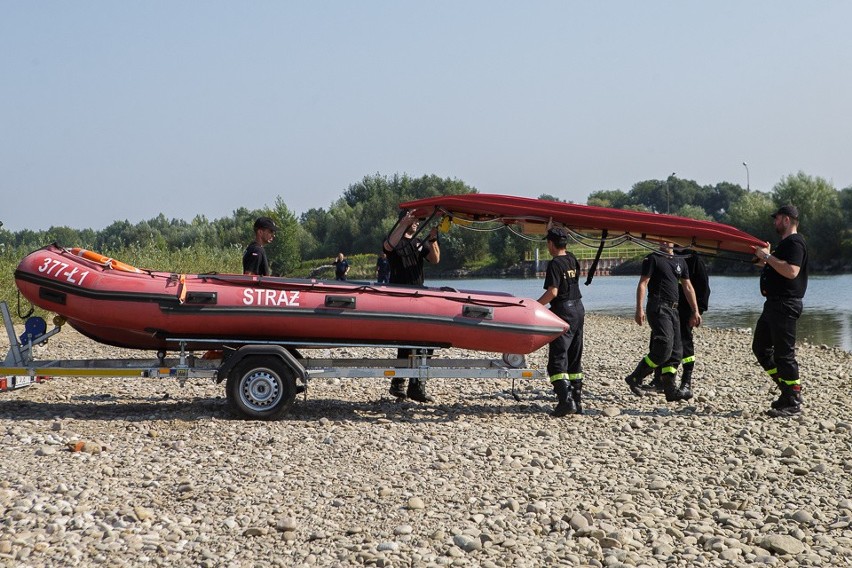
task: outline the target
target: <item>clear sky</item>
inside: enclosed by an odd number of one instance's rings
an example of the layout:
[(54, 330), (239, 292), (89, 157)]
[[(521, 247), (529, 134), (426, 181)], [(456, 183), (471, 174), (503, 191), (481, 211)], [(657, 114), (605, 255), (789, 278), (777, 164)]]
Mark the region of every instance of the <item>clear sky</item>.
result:
[(628, 189), (636, 182), (676, 175), (706, 185), (726, 180), (766, 192), (786, 175), (800, 171), (830, 180), (838, 190), (852, 185), (852, 1), (552, 1), (476, 1), (54, 1), (0, 0), (0, 221), (11, 231), (62, 226), (101, 229), (116, 219), (137, 222), (157, 216), (190, 220), (200, 213), (214, 220), (238, 209), (272, 206), (279, 194), (297, 216), (313, 207), (328, 208), (348, 187), (368, 175), (429, 174), (462, 180), (481, 192), (535, 197), (545, 192), (583, 204), (593, 190)]

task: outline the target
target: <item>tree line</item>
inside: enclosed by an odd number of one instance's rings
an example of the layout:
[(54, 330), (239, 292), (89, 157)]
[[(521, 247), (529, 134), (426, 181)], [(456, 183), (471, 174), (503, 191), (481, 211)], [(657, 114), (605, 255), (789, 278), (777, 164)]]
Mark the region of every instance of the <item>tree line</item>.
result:
[[(238, 209), (229, 216), (211, 220), (200, 214), (190, 221), (159, 216), (135, 224), (119, 220), (100, 230), (53, 227), (43, 231), (22, 230), (14, 233), (0, 227), (0, 247), (7, 258), (23, 255), (51, 242), (91, 249), (123, 260), (136, 251), (194, 251), (203, 256), (217, 255), (228, 260), (231, 271), (239, 271), (238, 256), (253, 236), (251, 227), (256, 216), (269, 215), (281, 227), (268, 251), (275, 275), (304, 276), (306, 260), (321, 264), (342, 251), (345, 255), (378, 254), (385, 237), (398, 218), (399, 202), (438, 196), (476, 193), (475, 189), (459, 180), (429, 175), (418, 178), (402, 175), (384, 176), (376, 173), (349, 186), (327, 209), (313, 208), (297, 217), (279, 195), (272, 206), (260, 210)], [(801, 213), (800, 232), (808, 239), (813, 265), (829, 270), (849, 270), (852, 265), (852, 186), (838, 191), (827, 180), (800, 172), (781, 179), (769, 192), (749, 190), (728, 182), (702, 186), (694, 181), (671, 175), (668, 179), (638, 181), (629, 191), (615, 190), (591, 192), (586, 204), (671, 214), (726, 223), (770, 242), (778, 242), (768, 218), (779, 205), (794, 203)], [(521, 261), (536, 245), (508, 231), (479, 232), (454, 229), (441, 236), (443, 268), (508, 267)], [(558, 195), (542, 194), (540, 198), (563, 201)], [(176, 269), (168, 266), (144, 266), (160, 270)]]

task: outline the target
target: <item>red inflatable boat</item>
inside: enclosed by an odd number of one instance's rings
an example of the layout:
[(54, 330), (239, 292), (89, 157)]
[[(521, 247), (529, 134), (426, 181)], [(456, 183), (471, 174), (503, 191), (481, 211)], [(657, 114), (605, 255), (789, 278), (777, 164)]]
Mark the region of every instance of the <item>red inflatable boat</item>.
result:
[(421, 217), (444, 215), (463, 225), (472, 222), (493, 222), (519, 226), (530, 234), (545, 234), (548, 222), (560, 224), (576, 233), (581, 243), (583, 236), (610, 241), (625, 240), (660, 242), (669, 241), (707, 255), (730, 253), (751, 258), (754, 254), (754, 248), (768, 245), (764, 241), (731, 226), (716, 222), (655, 213), (593, 206), (495, 194), (465, 194), (440, 196), (402, 203), (399, 207)]
[(139, 349), (177, 349), (183, 340), (188, 349), (203, 349), (254, 342), (280, 343), (302, 347), (365, 344), (370, 345), (410, 345), (426, 347), (453, 347), (494, 352), (526, 354), (541, 348), (564, 331), (566, 324), (537, 301), (500, 293), (345, 282), (217, 274), (182, 274), (141, 270), (91, 252), (49, 245), (23, 258), (14, 274), (20, 293), (34, 305), (63, 316), (76, 330), (103, 344)]

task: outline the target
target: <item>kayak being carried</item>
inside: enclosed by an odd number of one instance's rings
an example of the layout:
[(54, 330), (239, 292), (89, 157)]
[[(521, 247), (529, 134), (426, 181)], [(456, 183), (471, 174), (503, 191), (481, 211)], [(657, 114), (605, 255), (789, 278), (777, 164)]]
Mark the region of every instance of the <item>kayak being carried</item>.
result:
[(570, 230), (577, 242), (590, 242), (594, 240), (609, 240), (611, 245), (627, 241), (673, 242), (677, 246), (692, 249), (701, 254), (731, 253), (735, 255), (753, 256), (753, 246), (767, 246), (764, 241), (731, 226), (716, 222), (699, 220), (671, 215), (584, 205), (546, 200), (494, 194), (465, 194), (434, 197), (401, 203), (399, 208), (409, 210), (418, 217), (444, 216), (461, 225), (482, 222), (496, 222), (508, 226), (518, 226), (524, 234), (545, 235), (548, 223), (556, 223)]

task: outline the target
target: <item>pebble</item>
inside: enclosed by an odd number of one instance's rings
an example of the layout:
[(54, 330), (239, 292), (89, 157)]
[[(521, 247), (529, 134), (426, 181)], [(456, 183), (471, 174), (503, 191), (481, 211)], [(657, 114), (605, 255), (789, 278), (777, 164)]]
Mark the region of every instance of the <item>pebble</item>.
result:
[(802, 553), (805, 549), (804, 544), (799, 540), (789, 535), (776, 534), (767, 536), (761, 541), (761, 546), (766, 549), (784, 555), (788, 554), (795, 555)]
[[(573, 565), (622, 567), (775, 565), (841, 566), (852, 561), (852, 500), (847, 495), (852, 472), (850, 354), (803, 345), (798, 349), (806, 412), (795, 419), (771, 419), (763, 413), (778, 394), (752, 358), (749, 334), (703, 327), (696, 331), (695, 405), (665, 402), (662, 396), (633, 397), (622, 381), (647, 347), (647, 329), (627, 319), (589, 314), (585, 322), (585, 414), (558, 421), (549, 416), (555, 400), (547, 382), (431, 379), (428, 386), (437, 403), (398, 402), (387, 395), (387, 379), (311, 379), (307, 400), (300, 397), (282, 421), (235, 420), (224, 397), (224, 384), (190, 379), (183, 385), (168, 380), (99, 378), (57, 379), (29, 388), (0, 394), (2, 453), (0, 457), (0, 564), (31, 566), (99, 565), (206, 566), (518, 566)], [(140, 355), (93, 343), (67, 329), (38, 350), (38, 358), (120, 358)], [(393, 357), (395, 349), (346, 348), (348, 357)], [(435, 354), (451, 358), (488, 358), (496, 355), (442, 349)], [(546, 368), (547, 348), (527, 356), (530, 367)], [(330, 357), (330, 350), (305, 350), (306, 356)]]
[(407, 505), (408, 509), (415, 510), (421, 510), (425, 508), (425, 504), (423, 500), (419, 497), (413, 497), (408, 500)]

